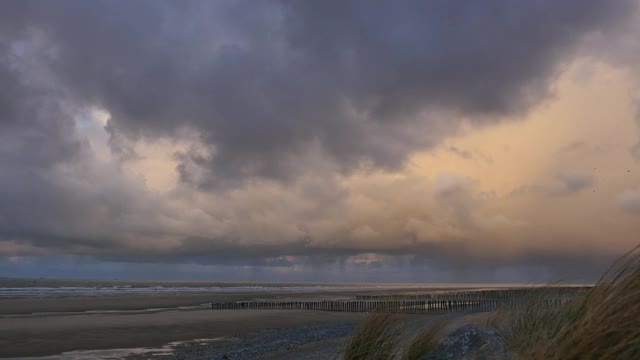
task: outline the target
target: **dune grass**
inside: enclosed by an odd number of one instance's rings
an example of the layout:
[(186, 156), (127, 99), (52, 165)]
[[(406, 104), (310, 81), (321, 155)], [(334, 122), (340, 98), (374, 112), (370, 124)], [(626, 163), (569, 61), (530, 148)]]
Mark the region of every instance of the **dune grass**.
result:
[(435, 349), (442, 339), (442, 331), (446, 324), (445, 320), (439, 320), (424, 329), (413, 339), (404, 352), (402, 359), (405, 360), (417, 360)]
[(566, 304), (556, 307), (551, 307), (544, 303), (543, 299), (532, 296), (523, 309), (510, 311), (501, 310), (496, 313), (502, 313), (502, 319), (492, 320), (491, 327), (497, 328), (512, 352), (524, 358), (531, 358), (535, 349), (539, 348), (541, 344), (547, 343), (564, 333), (567, 324), (577, 321), (581, 316), (582, 307), (580, 305), (580, 301), (572, 301)]
[(485, 326), (486, 327), (497, 329), (502, 328), (511, 315), (511, 313), (503, 309), (499, 309), (490, 314), (486, 321)]
[[(561, 303), (550, 303), (544, 293), (532, 292), (525, 305), (516, 309), (501, 309), (490, 315), (485, 326), (497, 329), (508, 349), (507, 358), (541, 360), (640, 359), (640, 245), (617, 261), (590, 290)], [(404, 360), (417, 360), (434, 349), (441, 339), (441, 333), (446, 323), (441, 321), (423, 330), (404, 350), (400, 349), (401, 325), (396, 315), (384, 313), (374, 313), (364, 320), (355, 331), (345, 350), (344, 360), (359, 360), (363, 359), (386, 360), (400, 357)]]
[(389, 313), (377, 312), (370, 315), (361, 322), (347, 342), (344, 355), (344, 360), (388, 360), (395, 357), (400, 339), (401, 331), (399, 327), (399, 319), (397, 315)]
[(547, 306), (542, 299), (532, 299), (524, 309), (510, 312), (498, 327), (516, 357), (526, 359), (640, 359), (640, 247), (636, 247), (613, 265), (587, 294), (575, 298), (563, 305), (556, 307)]

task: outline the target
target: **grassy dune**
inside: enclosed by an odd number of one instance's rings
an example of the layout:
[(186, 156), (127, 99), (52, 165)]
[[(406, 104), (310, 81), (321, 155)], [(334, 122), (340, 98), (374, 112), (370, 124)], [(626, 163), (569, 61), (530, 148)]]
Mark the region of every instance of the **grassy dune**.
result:
[[(549, 306), (541, 296), (531, 296), (524, 307), (517, 309), (502, 309), (491, 314), (486, 325), (497, 330), (508, 351), (500, 357), (511, 359), (557, 360), (600, 359), (640, 359), (640, 247), (636, 247), (611, 266), (592, 289), (583, 295), (575, 297), (566, 303), (558, 306)], [(375, 313), (361, 323), (346, 346), (344, 353), (344, 360), (388, 359), (416, 360), (432, 351), (446, 334), (442, 334), (445, 323), (437, 322), (421, 331), (408, 345), (401, 346), (402, 323), (395, 314)]]

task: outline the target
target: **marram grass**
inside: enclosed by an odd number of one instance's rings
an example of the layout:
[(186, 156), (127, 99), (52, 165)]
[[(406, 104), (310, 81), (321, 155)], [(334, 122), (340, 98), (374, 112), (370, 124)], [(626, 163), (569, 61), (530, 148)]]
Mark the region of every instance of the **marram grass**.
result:
[[(490, 314), (486, 326), (496, 328), (508, 347), (507, 358), (539, 360), (598, 360), (602, 359), (631, 360), (640, 359), (640, 245), (617, 261), (590, 290), (561, 304), (550, 305), (541, 293), (532, 292), (524, 307), (517, 309), (502, 309)], [(441, 331), (446, 324), (439, 322), (425, 329), (414, 338), (404, 350), (399, 348), (402, 331), (401, 323), (396, 315), (385, 313), (373, 313), (360, 324), (347, 344), (344, 355), (344, 360), (386, 360), (395, 359), (410, 360), (419, 359), (434, 349), (442, 338)]]
[(436, 348), (442, 339), (442, 331), (446, 324), (446, 321), (440, 320), (423, 329), (411, 342), (407, 347), (403, 355), (402, 360), (418, 360)]
[(399, 320), (397, 315), (389, 313), (378, 312), (370, 315), (362, 321), (348, 341), (346, 345), (344, 356), (344, 360), (386, 360), (393, 359), (396, 353), (401, 334), (401, 330), (399, 327)]
[(533, 298), (523, 310), (510, 312), (499, 327), (515, 358), (528, 359), (570, 360), (587, 359), (640, 359), (640, 247), (636, 247), (619, 260), (607, 271), (593, 288), (583, 296), (578, 296), (562, 306), (552, 307), (545, 306), (542, 299)]

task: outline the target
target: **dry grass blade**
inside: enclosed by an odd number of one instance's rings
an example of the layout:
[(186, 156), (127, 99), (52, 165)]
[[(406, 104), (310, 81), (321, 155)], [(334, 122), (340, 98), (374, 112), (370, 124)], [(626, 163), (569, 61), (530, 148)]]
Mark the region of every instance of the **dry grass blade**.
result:
[(516, 311), (512, 311), (509, 315), (504, 325), (498, 327), (502, 329), (503, 337), (513, 350), (526, 358), (531, 358), (534, 351), (541, 343), (546, 343), (562, 335), (566, 324), (574, 322), (581, 316), (582, 306), (582, 300), (576, 300), (557, 307), (548, 305), (543, 297), (532, 295), (524, 309)]
[(531, 359), (571, 360), (584, 359), (640, 359), (640, 247), (636, 247), (613, 265), (586, 295), (578, 296), (571, 301), (560, 306), (549, 306), (543, 298), (532, 298), (524, 309), (510, 312), (504, 326), (500, 327), (503, 336), (513, 352), (522, 358)]
[(536, 354), (536, 358), (559, 359), (640, 359), (640, 247), (636, 247), (615, 264), (601, 279), (592, 290), (584, 302), (581, 312), (581, 316), (574, 321), (567, 323), (562, 332), (562, 336), (557, 337), (547, 345), (541, 345)]
[(346, 345), (344, 360), (388, 360), (394, 357), (400, 338), (399, 320), (396, 314), (385, 313), (373, 313), (366, 318), (356, 329)]
[(489, 315), (485, 324), (485, 328), (486, 327), (497, 329), (502, 328), (503, 326), (507, 321), (509, 317), (509, 312), (503, 309), (498, 309)]
[(446, 325), (446, 320), (439, 320), (421, 331), (412, 341), (409, 345), (403, 356), (403, 360), (417, 360), (435, 349), (441, 341), (441, 334), (443, 329)]

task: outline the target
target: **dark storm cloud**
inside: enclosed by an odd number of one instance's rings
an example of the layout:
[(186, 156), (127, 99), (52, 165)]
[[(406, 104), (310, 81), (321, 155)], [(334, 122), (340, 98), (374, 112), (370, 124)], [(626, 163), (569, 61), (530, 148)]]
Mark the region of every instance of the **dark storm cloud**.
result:
[[(81, 278), (162, 279), (193, 280), (200, 279), (207, 280), (218, 279), (244, 281), (336, 281), (346, 282), (355, 281), (375, 282), (386, 281), (449, 283), (484, 283), (499, 282), (506, 283), (591, 282), (596, 281), (618, 255), (597, 255), (587, 251), (560, 252), (556, 253), (535, 252), (507, 259), (498, 257), (481, 259), (460, 255), (462, 244), (454, 245), (437, 252), (434, 248), (403, 254), (378, 254), (377, 260), (349, 262), (348, 255), (337, 252), (312, 255), (245, 259), (241, 260), (227, 257), (214, 258), (197, 257), (164, 259), (120, 257), (106, 257), (70, 256), (18, 257), (12, 259), (0, 258), (0, 272), (5, 276), (25, 277)], [(298, 268), (291, 272), (293, 266)]]
[(523, 110), (548, 94), (547, 81), (584, 33), (599, 29), (630, 11), (631, 1), (494, 1), (484, 2), (444, 1), (370, 2), (366, 1), (290, 2), (167, 2), (155, 1), (113, 2), (107, 1), (3, 2), (4, 17), (11, 17), (7, 32), (15, 38), (38, 31), (52, 50), (49, 63), (53, 75), (73, 96), (76, 103), (102, 106), (112, 114), (111, 131), (137, 136), (172, 135), (179, 127), (195, 128), (216, 153), (202, 164), (209, 170), (209, 184), (235, 182), (253, 176), (287, 179), (297, 171), (281, 160), (314, 140), (346, 170), (365, 160), (382, 167), (399, 167), (409, 152), (430, 145), (457, 126), (455, 121), (436, 127), (429, 111), (435, 108), (476, 116), (501, 115)]
[(42, 91), (29, 83), (33, 80), (16, 61), (15, 51), (0, 35), (0, 104), (0, 165), (20, 172), (28, 168), (38, 169), (46, 168), (55, 163), (72, 158), (78, 151), (79, 143), (73, 138), (73, 124), (68, 121), (67, 115), (61, 105), (55, 101), (55, 93)]
[[(0, 254), (52, 253), (94, 255), (107, 259), (129, 259), (133, 261), (246, 261), (262, 264), (266, 258), (287, 255), (340, 259), (366, 251), (402, 256), (407, 252), (424, 253), (452, 261), (448, 254), (453, 245), (459, 260), (473, 258), (450, 243), (422, 246), (348, 242), (355, 232), (373, 234), (375, 230), (347, 223), (342, 209), (346, 190), (332, 182), (333, 172), (312, 174), (323, 179), (308, 185), (308, 189), (290, 189), (262, 198), (226, 198), (249, 179), (296, 180), (317, 169), (318, 163), (298, 160), (314, 146), (343, 173), (363, 165), (387, 169), (400, 167), (411, 152), (436, 144), (456, 130), (462, 118), (482, 125), (525, 110), (549, 95), (548, 85), (585, 34), (603, 29), (632, 11), (632, 0), (512, 1), (333, 1), (313, 2), (265, 1), (174, 2), (164, 1), (61, 1), (1, 1), (0, 9)], [(90, 144), (79, 138), (75, 117), (94, 106), (112, 114), (107, 129), (112, 150), (123, 161), (137, 157), (130, 145), (138, 139), (175, 138), (185, 129), (197, 133), (204, 149), (194, 148), (176, 154), (183, 183), (207, 188), (212, 208), (192, 203), (184, 187), (162, 199), (150, 194), (139, 181), (125, 177), (118, 164), (94, 165)], [(440, 222), (473, 226), (469, 185), (465, 178), (444, 178), (436, 190), (438, 205), (452, 211), (455, 219)], [(573, 193), (589, 184), (579, 179), (562, 178), (560, 192)], [(416, 234), (381, 232), (390, 240), (407, 240)], [(281, 208), (257, 208), (266, 202)], [(299, 198), (286, 199), (295, 190)]]
[[(591, 282), (596, 281), (614, 258), (593, 257), (585, 253), (584, 256), (567, 257), (563, 255), (553, 256), (545, 255), (514, 259), (503, 263), (471, 263), (455, 269), (451, 268), (450, 264), (423, 257), (398, 257), (394, 267), (383, 263), (347, 264), (340, 268), (339, 258), (333, 257), (318, 265), (316, 257), (306, 257), (299, 260), (298, 266), (303, 265), (299, 271), (282, 271), (288, 264), (245, 263), (240, 265), (183, 263), (133, 263), (120, 261), (98, 261), (94, 258), (79, 256), (49, 257), (26, 257), (10, 259), (0, 258), (0, 273), (9, 277), (110, 279), (203, 280), (207, 281), (223, 279), (227, 281), (286, 281), (379, 282), (383, 280), (387, 282), (466, 283), (550, 283)], [(591, 264), (588, 268), (583, 267), (585, 263)]]

